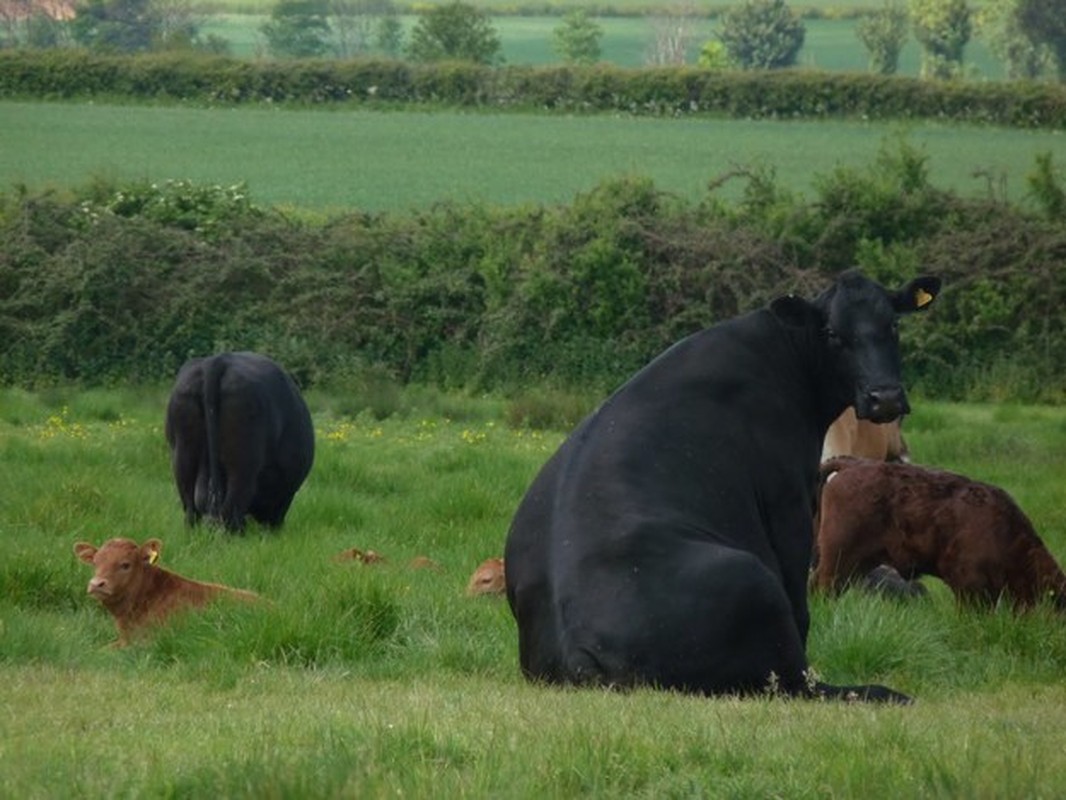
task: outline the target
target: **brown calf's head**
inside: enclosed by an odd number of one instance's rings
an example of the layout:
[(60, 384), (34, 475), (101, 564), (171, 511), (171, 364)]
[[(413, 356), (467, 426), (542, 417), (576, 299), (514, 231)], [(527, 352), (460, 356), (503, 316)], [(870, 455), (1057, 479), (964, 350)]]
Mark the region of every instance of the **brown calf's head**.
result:
[(471, 596), (482, 595), (496, 595), (505, 593), (505, 579), (504, 562), (502, 558), (495, 557), (485, 560), (472, 574), (467, 587), (467, 594)]
[(114, 605), (137, 593), (149, 568), (158, 561), (162, 546), (158, 539), (149, 539), (142, 546), (126, 538), (113, 538), (98, 548), (84, 541), (74, 544), (74, 552), (79, 559), (95, 567), (95, 573), (88, 583), (87, 592), (106, 605)]

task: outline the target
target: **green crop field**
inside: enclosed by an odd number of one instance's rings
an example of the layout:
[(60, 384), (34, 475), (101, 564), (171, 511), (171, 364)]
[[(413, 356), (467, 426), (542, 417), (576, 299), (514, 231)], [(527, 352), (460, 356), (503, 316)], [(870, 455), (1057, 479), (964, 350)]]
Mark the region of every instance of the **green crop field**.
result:
[[(531, 478), (565, 434), (511, 426), (518, 400), (438, 396), (410, 389), (391, 400), (394, 414), (380, 420), (357, 392), (309, 392), (317, 433), (316, 464), (280, 532), (231, 537), (209, 528), (184, 529), (161, 430), (166, 389), (80, 390), (58, 387), (35, 392), (0, 390), (0, 746), (3, 795), (18, 798), (105, 797), (353, 798), (396, 797), (867, 797), (1056, 797), (1066, 783), (1066, 736), (1061, 717), (1066, 698), (1066, 624), (1050, 609), (1015, 617), (1006, 607), (990, 612), (957, 609), (941, 583), (927, 578), (931, 597), (906, 605), (850, 591), (837, 599), (814, 597), (809, 651), (813, 665), (827, 681), (878, 681), (914, 695), (914, 706), (890, 708), (771, 699), (710, 699), (662, 693), (555, 689), (528, 685), (518, 673), (515, 625), (503, 599), (464, 597), (466, 579), (480, 559), (500, 553), (510, 516)], [(996, 482), (1014, 495), (1058, 558), (1065, 557), (1066, 410), (1060, 408), (933, 404), (915, 398), (905, 429), (914, 459)], [(71, 553), (74, 541), (100, 542), (114, 536), (163, 539), (163, 565), (189, 576), (254, 589), (273, 601), (259, 606), (217, 604), (123, 650), (108, 649), (115, 625), (84, 591), (91, 571)], [(347, 547), (373, 548), (387, 560), (372, 566), (332, 559)], [(421, 554), (436, 560), (439, 570), (414, 570), (408, 563)]]
[[(866, 51), (856, 36), (854, 19), (815, 19), (804, 21), (806, 32), (805, 42), (798, 58), (798, 65), (833, 70), (866, 71), (868, 67)], [(557, 16), (503, 16), (493, 18), (492, 23), (500, 37), (502, 53), (506, 63), (520, 65), (558, 63), (559, 59), (552, 49), (552, 32), (561, 22)], [(596, 20), (603, 31), (601, 45), (603, 61), (629, 67), (643, 66), (653, 39), (653, 23), (646, 17), (602, 17)], [(243, 57), (267, 56), (266, 40), (259, 30), (268, 17), (262, 14), (211, 14), (203, 18), (202, 33), (215, 35), (230, 41), (232, 55)], [(991, 54), (984, 40), (976, 38), (967, 46), (965, 62), (969, 76), (989, 79), (1003, 78), (1003, 67)], [(687, 62), (695, 63), (702, 43), (714, 37), (720, 23), (716, 20), (703, 19), (694, 22)], [(911, 36), (901, 53), (899, 74), (917, 76), (920, 65), (920, 47)], [(412, 15), (402, 18), (408, 36), (417, 19)]]
[[(0, 186), (67, 187), (98, 177), (154, 180), (183, 179), (228, 185), (246, 181), (255, 203), (319, 209), (361, 208), (371, 210), (409, 208), (443, 200), (512, 204), (565, 202), (608, 177), (648, 175), (664, 190), (694, 199), (704, 195), (708, 181), (738, 166), (773, 167), (781, 185), (808, 194), (819, 176), (839, 167), (861, 168), (874, 158), (885, 137), (901, 134), (927, 154), (933, 183), (970, 195), (986, 192), (990, 184), (1018, 200), (1025, 196), (1025, 179), (1038, 153), (1053, 152), (1061, 163), (1066, 144), (1060, 131), (1026, 131), (923, 123), (906, 126), (848, 121), (800, 122), (464, 113), (459, 111), (385, 113), (359, 110), (304, 110), (127, 106), (120, 105), (4, 102), (0, 104)], [(744, 184), (734, 180), (721, 190), (723, 198), (734, 199)]]

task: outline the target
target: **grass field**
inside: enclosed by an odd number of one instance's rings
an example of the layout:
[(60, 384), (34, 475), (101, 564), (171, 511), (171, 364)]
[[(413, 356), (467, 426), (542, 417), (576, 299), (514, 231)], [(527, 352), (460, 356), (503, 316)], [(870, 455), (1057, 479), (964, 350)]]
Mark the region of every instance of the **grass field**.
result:
[[(817, 179), (842, 166), (860, 169), (871, 162), (886, 137), (902, 133), (928, 156), (932, 183), (968, 196), (987, 192), (988, 180), (973, 176), (978, 169), (1003, 180), (1009, 198), (1021, 200), (1037, 153), (1052, 152), (1060, 164), (1066, 143), (1061, 132), (962, 127), (928, 123), (907, 126), (846, 121), (805, 122), (492, 114), (456, 112), (394, 112), (121, 106), (101, 104), (1, 102), (3, 145), (0, 149), (0, 186), (9, 190), (14, 185), (69, 187), (99, 176), (118, 179), (182, 179), (227, 185), (246, 181), (255, 203), (318, 209), (405, 209), (444, 200), (475, 201), (504, 205), (565, 202), (607, 178), (629, 175), (649, 176), (663, 189), (693, 200), (704, 196), (708, 181), (740, 165), (774, 167), (780, 186), (810, 195)], [(723, 198), (735, 200), (744, 185), (736, 180), (719, 190)]]
[[(810, 655), (826, 680), (876, 680), (916, 696), (912, 708), (880, 708), (772, 700), (699, 699), (645, 691), (624, 694), (528, 686), (518, 675), (514, 626), (504, 601), (464, 597), (465, 579), (482, 558), (499, 553), (510, 516), (529, 481), (564, 433), (508, 427), (515, 404), (501, 399), (445, 397), (408, 391), (392, 404), (401, 412), (382, 420), (365, 412), (363, 398), (337, 392), (309, 394), (319, 440), (315, 467), (281, 532), (232, 538), (208, 529), (184, 530), (160, 428), (165, 390), (81, 391), (58, 388), (35, 393), (0, 390), (0, 720), (0, 768), (7, 797), (646, 797), (1054, 797), (1066, 783), (1066, 734), (1060, 716), (1066, 697), (1066, 625), (1048, 611), (1026, 615), (959, 611), (935, 580), (929, 600), (906, 606), (850, 592), (838, 600), (814, 599)], [(1066, 556), (1066, 517), (1060, 495), (1066, 475), (1066, 409), (927, 404), (918, 399), (906, 429), (914, 458), (997, 482), (1013, 493), (1059, 558)], [(110, 650), (114, 624), (83, 592), (90, 571), (70, 552), (73, 541), (162, 537), (164, 564), (184, 574), (254, 589), (274, 599), (269, 607), (216, 605), (127, 650)], [(352, 545), (377, 550), (389, 559), (376, 567), (334, 562), (331, 556)], [(407, 562), (419, 554), (435, 558), (441, 571), (411, 570)]]
[[(867, 54), (854, 31), (856, 22), (852, 19), (804, 20), (807, 34), (797, 61), (798, 65), (823, 69), (865, 72), (868, 68)], [(553, 30), (561, 23), (558, 16), (503, 16), (493, 18), (492, 24), (499, 34), (505, 63), (518, 65), (559, 63), (559, 58), (553, 51)], [(596, 20), (604, 32), (600, 41), (603, 61), (629, 67), (643, 66), (653, 39), (653, 25), (646, 17), (601, 17)], [(262, 14), (220, 14), (206, 15), (201, 30), (204, 35), (213, 34), (229, 41), (232, 55), (242, 57), (264, 56), (269, 54), (260, 29), (269, 16)], [(965, 55), (966, 73), (975, 78), (998, 79), (1003, 77), (1003, 66), (993, 57), (984, 41), (975, 37), (967, 46)], [(717, 20), (700, 20), (694, 24), (687, 62), (695, 64), (701, 45), (715, 36), (720, 24)], [(905, 46), (900, 56), (899, 75), (919, 75), (921, 49), (912, 36)], [(418, 17), (407, 16), (403, 18), (407, 38)]]

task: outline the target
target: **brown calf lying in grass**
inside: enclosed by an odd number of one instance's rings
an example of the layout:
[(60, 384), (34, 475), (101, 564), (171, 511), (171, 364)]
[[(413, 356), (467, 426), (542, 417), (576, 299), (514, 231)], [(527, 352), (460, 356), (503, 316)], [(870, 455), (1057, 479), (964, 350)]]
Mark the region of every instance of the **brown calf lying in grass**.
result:
[(129, 539), (113, 538), (98, 548), (86, 542), (74, 544), (74, 552), (79, 559), (94, 566), (96, 572), (88, 584), (88, 593), (97, 599), (115, 618), (119, 634), (114, 646), (125, 646), (133, 635), (148, 626), (160, 623), (173, 613), (184, 609), (200, 607), (222, 594), (250, 601), (259, 600), (259, 596), (254, 593), (217, 584), (199, 582), (180, 576), (156, 565), (163, 544), (157, 539), (150, 539), (141, 546)]
[(822, 488), (816, 529), (817, 563), (812, 580), (816, 589), (837, 590), (880, 564), (889, 564), (907, 578), (925, 574), (943, 579), (960, 602), (992, 605), (1003, 595), (1018, 608), (1028, 608), (1047, 597), (1066, 610), (1066, 576), (1032, 527), (1028, 518), (1003, 489), (953, 473), (910, 465), (849, 458), (829, 459), (821, 468)]
[(352, 547), (338, 553), (333, 558), (334, 561), (354, 561), (369, 565), (383, 563), (386, 558), (374, 550), (363, 550), (356, 547)]
[(505, 593), (505, 582), (504, 559), (497, 557), (487, 559), (478, 566), (471, 576), (468, 583), (466, 593), (471, 596), (482, 595), (501, 595)]

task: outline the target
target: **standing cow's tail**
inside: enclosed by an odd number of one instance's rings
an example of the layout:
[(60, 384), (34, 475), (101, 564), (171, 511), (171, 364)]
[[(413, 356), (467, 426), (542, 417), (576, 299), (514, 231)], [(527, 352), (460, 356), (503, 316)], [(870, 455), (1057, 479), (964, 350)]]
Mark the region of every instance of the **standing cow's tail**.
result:
[(203, 379), (203, 400), (206, 436), (208, 471), (207, 516), (217, 519), (221, 519), (221, 509), (225, 491), (220, 462), (219, 449), (221, 380), (227, 365), (225, 358), (218, 357), (208, 360)]

